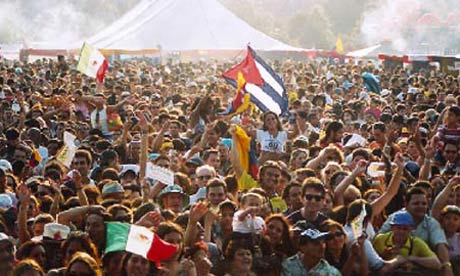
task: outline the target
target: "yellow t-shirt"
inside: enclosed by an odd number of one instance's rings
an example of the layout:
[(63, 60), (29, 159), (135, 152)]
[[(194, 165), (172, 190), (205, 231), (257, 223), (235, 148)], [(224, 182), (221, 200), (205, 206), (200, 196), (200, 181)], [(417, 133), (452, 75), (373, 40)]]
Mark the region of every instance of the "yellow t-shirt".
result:
[[(255, 180), (245, 171), (244, 170), (241, 176), (238, 180), (238, 187), (240, 191), (247, 190), (260, 187), (259, 183)], [(271, 208), (274, 213), (277, 213), (285, 211), (287, 209), (287, 205), (283, 199), (279, 196), (274, 196), (276, 197), (271, 197), (269, 200)]]
[[(411, 256), (424, 257), (436, 257), (436, 255), (422, 239), (410, 235), (403, 247), (400, 250), (400, 254), (405, 257)], [(385, 249), (394, 246), (392, 239), (393, 235), (392, 231), (384, 234), (380, 234), (375, 237), (373, 241), (373, 245), (378, 254), (381, 255), (383, 254)]]

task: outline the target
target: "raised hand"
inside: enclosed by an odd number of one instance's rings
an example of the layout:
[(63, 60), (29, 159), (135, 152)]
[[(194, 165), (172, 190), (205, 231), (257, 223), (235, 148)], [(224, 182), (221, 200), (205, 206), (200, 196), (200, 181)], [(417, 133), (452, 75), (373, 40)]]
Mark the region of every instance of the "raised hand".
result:
[(204, 202), (199, 202), (191, 207), (189, 216), (189, 220), (191, 223), (195, 223), (199, 221), (208, 211), (208, 208)]
[(17, 188), (17, 192), (16, 193), (18, 198), (20, 202), (26, 204), (29, 202), (30, 202), (30, 198), (32, 194), (32, 193), (28, 187), (24, 184), (22, 185), (21, 185)]
[(162, 219), (161, 215), (159, 211), (150, 211), (143, 216), (136, 222), (135, 223), (136, 225), (143, 226), (148, 228), (153, 227), (159, 227), (157, 226), (161, 223)]
[(364, 173), (366, 171), (368, 163), (366, 160), (359, 160), (353, 172), (356, 175), (360, 175)]

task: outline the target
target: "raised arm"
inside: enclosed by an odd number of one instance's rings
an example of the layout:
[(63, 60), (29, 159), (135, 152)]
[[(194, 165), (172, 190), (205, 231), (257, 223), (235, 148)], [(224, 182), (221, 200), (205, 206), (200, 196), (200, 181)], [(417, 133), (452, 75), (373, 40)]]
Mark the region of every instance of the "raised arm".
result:
[(357, 177), (361, 175), (365, 172), (367, 164), (367, 160), (360, 160), (351, 174), (345, 177), (337, 186), (334, 191), (334, 197), (336, 200), (336, 204), (338, 205), (342, 205), (344, 204), (343, 195), (345, 191), (352, 183), (355, 179)]
[(20, 203), (18, 215), (18, 234), (19, 240), (21, 244), (30, 240), (30, 233), (28, 232), (27, 223), (27, 212), (29, 207), (30, 199), (30, 198), (32, 194), (28, 187), (26, 185), (22, 184), (17, 189), (17, 195)]
[(431, 166), (431, 161), (434, 156), (436, 151), (435, 150), (433, 146), (429, 145), (427, 145), (424, 150), (425, 154), (423, 163), (420, 170), (419, 177), (420, 180), (428, 180), (429, 178)]
[(444, 188), (436, 197), (433, 203), (432, 209), (431, 212), (431, 216), (439, 221), (442, 208), (446, 205), (449, 197), (452, 192), (453, 188), (456, 184), (460, 183), (460, 176), (456, 175), (456, 176), (450, 179), (448, 183)]
[(321, 163), (325, 161), (330, 154), (334, 154), (335, 153), (335, 149), (333, 146), (329, 146), (320, 151), (320, 152), (316, 158), (314, 158), (307, 163), (305, 167), (308, 168), (315, 170), (316, 170), (320, 167)]
[(401, 153), (397, 153), (395, 157), (395, 161), (397, 165), (396, 171), (394, 173), (391, 179), (387, 190), (378, 198), (373, 202), (371, 204), (373, 212), (373, 216), (379, 215), (385, 208), (389, 203), (393, 197), (397, 194), (401, 183), (401, 179), (403, 174), (404, 168), (404, 161), (403, 157)]
[(194, 244), (196, 239), (197, 224), (202, 217), (208, 212), (208, 209), (205, 203), (201, 202), (198, 203), (192, 206), (190, 210), (188, 223), (186, 229), (184, 241), (185, 242), (185, 246), (190, 246)]

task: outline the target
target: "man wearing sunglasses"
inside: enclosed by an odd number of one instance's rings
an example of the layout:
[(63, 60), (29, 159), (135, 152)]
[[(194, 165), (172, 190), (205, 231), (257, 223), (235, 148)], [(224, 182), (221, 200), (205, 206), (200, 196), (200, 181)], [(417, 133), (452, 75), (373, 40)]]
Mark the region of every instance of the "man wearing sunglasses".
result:
[(282, 271), (281, 275), (326, 275), (333, 276), (341, 274), (336, 268), (332, 266), (324, 259), (325, 249), (326, 249), (325, 240), (330, 234), (326, 232), (321, 232), (315, 229), (307, 229), (300, 234), (299, 243), (299, 253), (285, 260), (282, 264)]
[(303, 207), (299, 210), (292, 213), (287, 217), (289, 221), (293, 224), (300, 220), (305, 220), (316, 228), (319, 228), (322, 223), (328, 218), (323, 214), (319, 211), (323, 208), (326, 190), (323, 184), (319, 179), (314, 177), (310, 177), (305, 180), (302, 187), (302, 197)]

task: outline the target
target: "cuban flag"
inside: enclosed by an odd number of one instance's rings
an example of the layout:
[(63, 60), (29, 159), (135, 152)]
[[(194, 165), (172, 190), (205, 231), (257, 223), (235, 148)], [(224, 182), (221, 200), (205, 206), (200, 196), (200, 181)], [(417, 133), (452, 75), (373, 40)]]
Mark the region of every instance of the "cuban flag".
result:
[(282, 80), (264, 60), (258, 56), (252, 48), (248, 46), (247, 56), (241, 63), (223, 73), (223, 77), (234, 87), (238, 87), (238, 72), (242, 74), (245, 81), (244, 92), (250, 94), (250, 100), (263, 112), (271, 111), (279, 115), (288, 115), (288, 96)]

